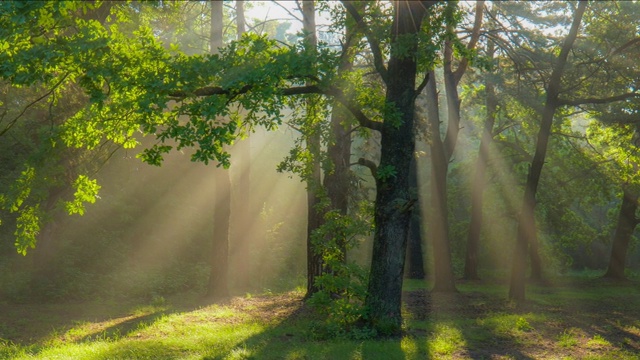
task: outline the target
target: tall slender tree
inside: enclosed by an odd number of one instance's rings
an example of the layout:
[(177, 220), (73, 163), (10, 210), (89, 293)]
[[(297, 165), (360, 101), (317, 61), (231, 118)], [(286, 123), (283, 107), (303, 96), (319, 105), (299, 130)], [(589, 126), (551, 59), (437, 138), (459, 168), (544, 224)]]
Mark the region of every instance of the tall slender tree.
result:
[[(464, 272), (464, 278), (470, 280), (479, 279), (478, 270), (479, 247), (483, 214), (483, 194), (486, 184), (486, 169), (489, 156), (489, 151), (493, 136), (493, 131), (498, 103), (492, 74), (486, 74), (484, 78), (485, 80), (485, 97), (486, 117), (481, 136), (478, 159), (476, 160), (475, 173), (472, 181), (471, 198), (470, 221), (468, 230)], [(489, 40), (487, 46), (487, 57), (492, 60), (495, 50), (493, 41)]]
[[(571, 28), (562, 45), (546, 89), (546, 96), (544, 108), (542, 112), (535, 152), (527, 177), (521, 211), (519, 215), (516, 243), (512, 260), (512, 268), (509, 294), (509, 298), (518, 301), (523, 301), (525, 297), (525, 275), (527, 251), (527, 247), (535, 241), (536, 232), (534, 211), (536, 204), (535, 198), (545, 158), (555, 112), (560, 105), (559, 98), (562, 77), (570, 51), (578, 34), (582, 18), (588, 3), (580, 0), (574, 13)], [(534, 247), (533, 251), (538, 250)]]
[[(441, 137), (439, 105), (435, 71), (431, 72), (427, 89), (427, 117), (429, 122), (431, 165), (431, 191), (432, 211), (430, 227), (433, 244), (434, 260), (434, 291), (443, 292), (451, 292), (456, 291), (455, 281), (452, 266), (449, 232), (449, 209), (447, 197), (447, 180), (449, 163), (454, 153), (460, 128), (460, 99), (458, 91), (458, 85), (468, 66), (468, 58), (463, 58), (460, 62), (458, 68), (454, 70), (453, 66), (454, 56), (454, 44), (452, 39), (454, 32), (454, 15), (457, 10), (457, 3), (448, 3), (445, 11), (450, 13), (447, 28), (448, 39), (444, 42), (443, 57), (443, 76), (446, 99), (447, 117), (447, 125), (443, 140)], [(479, 0), (476, 4), (475, 20), (470, 40), (467, 46), (468, 51), (474, 50), (478, 40), (482, 22), (483, 2)]]

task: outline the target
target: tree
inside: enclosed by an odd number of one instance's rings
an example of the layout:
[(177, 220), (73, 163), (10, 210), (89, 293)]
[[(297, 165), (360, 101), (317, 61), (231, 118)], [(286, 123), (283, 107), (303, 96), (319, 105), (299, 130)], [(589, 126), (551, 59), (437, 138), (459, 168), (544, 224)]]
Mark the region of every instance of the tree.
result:
[[(279, 124), (284, 97), (313, 94), (331, 97), (347, 108), (361, 125), (381, 133), (380, 163), (375, 167), (377, 194), (374, 210), (375, 228), (372, 262), (365, 305), (369, 312), (367, 319), (373, 326), (393, 332), (399, 330), (401, 319), (400, 304), (405, 251), (411, 208), (415, 201), (409, 187), (409, 171), (415, 143), (413, 133), (416, 96), (425, 84), (416, 87), (418, 52), (422, 23), (429, 12), (442, 11), (432, 2), (399, 1), (391, 3), (391, 23), (386, 34), (380, 35), (365, 31), (377, 71), (386, 85), (384, 104), (368, 104), (358, 94), (350, 95), (334, 84), (337, 59), (331, 51), (309, 52), (298, 46), (284, 47), (264, 37), (249, 35), (222, 48), (219, 54), (187, 56), (183, 54), (169, 55), (147, 27), (138, 30), (135, 37), (125, 37), (115, 25), (108, 30), (94, 24), (75, 23), (84, 36), (47, 60), (47, 66), (29, 69), (26, 79), (17, 75), (23, 70), (17, 65), (43, 47), (29, 42), (29, 29), (8, 22), (5, 31), (28, 40), (20, 47), (15, 47), (11, 56), (1, 56), (5, 66), (1, 75), (16, 83), (36, 82), (43, 76), (53, 76), (72, 63), (75, 74), (82, 77), (80, 84), (90, 95), (90, 105), (66, 121), (65, 141), (72, 146), (91, 146), (91, 140), (105, 136), (118, 141), (128, 141), (136, 130), (157, 135), (159, 142), (140, 155), (148, 163), (159, 164), (163, 155), (174, 148), (195, 147), (192, 160), (205, 162), (214, 161), (229, 166), (229, 157), (223, 146), (234, 141), (238, 134), (238, 122), (220, 120), (229, 112), (230, 103), (238, 103), (248, 110), (246, 121), (269, 128)], [(363, 30), (368, 28), (364, 18), (345, 1), (345, 7)], [(45, 4), (27, 4), (26, 14), (36, 15)], [(6, 11), (24, 17), (25, 12), (16, 5)], [(69, 40), (61, 33), (52, 33), (60, 42)], [(383, 120), (374, 122), (363, 110)], [(66, 18), (59, 10), (52, 8), (55, 16)], [(124, 120), (116, 124), (107, 120), (115, 117)], [(51, 24), (44, 23), (45, 31), (51, 31)], [(387, 52), (388, 62), (384, 64), (383, 50)], [(169, 101), (176, 101), (175, 106), (167, 107)], [(436, 18), (431, 26), (440, 27)], [(170, 138), (176, 145), (167, 143)]]
[[(479, 153), (476, 163), (474, 177), (472, 181), (470, 219), (467, 241), (464, 272), (463, 277), (468, 280), (472, 280), (479, 279), (478, 270), (479, 246), (483, 214), (483, 193), (485, 189), (486, 181), (486, 168), (489, 158), (489, 151), (493, 134), (493, 130), (498, 104), (498, 100), (496, 95), (494, 81), (490, 73), (485, 76), (485, 94), (486, 117), (480, 140)], [(493, 59), (495, 49), (490, 39), (487, 46), (487, 58)]]
[[(398, 332), (401, 321), (401, 313), (400, 309), (403, 273), (408, 228), (412, 206), (415, 201), (411, 194), (409, 184), (409, 173), (415, 145), (413, 130), (414, 124), (415, 100), (418, 92), (416, 88), (418, 36), (423, 20), (435, 3), (426, 1), (416, 2), (393, 2), (394, 11), (390, 37), (391, 49), (387, 69), (379, 62), (376, 67), (386, 84), (386, 103), (393, 106), (393, 112), (389, 111), (384, 115), (384, 121), (381, 127), (381, 159), (376, 171), (377, 185), (375, 211), (375, 231), (367, 298), (365, 304), (368, 309), (371, 323), (378, 328), (390, 327), (391, 332)], [(379, 57), (379, 49), (372, 36), (367, 35), (374, 56)]]
[(525, 299), (525, 273), (527, 246), (533, 246), (532, 252), (537, 252), (535, 235), (536, 231), (534, 213), (536, 203), (535, 198), (547, 150), (547, 146), (551, 132), (551, 128), (555, 112), (560, 105), (558, 98), (560, 91), (562, 75), (573, 44), (577, 36), (582, 18), (587, 6), (587, 2), (580, 2), (575, 11), (570, 31), (564, 41), (547, 86), (545, 105), (541, 117), (541, 121), (535, 153), (527, 177), (523, 202), (519, 217), (516, 244), (513, 256), (509, 295), (510, 299), (521, 301)]
[[(454, 41), (453, 36), (457, 7), (456, 3), (449, 3), (446, 9), (448, 14), (447, 31), (447, 39), (444, 44), (443, 59), (444, 86), (446, 95), (447, 111), (447, 128), (444, 134), (444, 140), (440, 134), (440, 115), (436, 82), (436, 71), (431, 71), (427, 88), (427, 117), (429, 122), (431, 166), (431, 199), (433, 208), (430, 229), (433, 243), (434, 261), (434, 291), (443, 292), (456, 292), (455, 281), (452, 267), (449, 231), (449, 210), (447, 196), (447, 176), (449, 168), (449, 163), (454, 153), (460, 126), (460, 106), (461, 102), (458, 92), (458, 85), (468, 66), (468, 59), (464, 58), (454, 72), (453, 67)], [(474, 50), (479, 37), (482, 16), (483, 2), (479, 0), (476, 4), (476, 16), (471, 38), (465, 50), (470, 52)]]

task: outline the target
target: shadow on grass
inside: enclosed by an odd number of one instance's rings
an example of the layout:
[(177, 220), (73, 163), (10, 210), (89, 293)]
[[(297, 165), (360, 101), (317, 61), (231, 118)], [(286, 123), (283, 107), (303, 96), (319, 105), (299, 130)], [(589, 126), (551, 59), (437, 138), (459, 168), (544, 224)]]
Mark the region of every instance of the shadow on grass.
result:
[[(140, 358), (177, 359), (181, 358), (216, 359), (415, 359), (442, 358), (471, 359), (508, 358), (521, 359), (600, 356), (604, 354), (608, 358), (633, 358), (631, 354), (640, 353), (640, 290), (627, 286), (605, 287), (601, 285), (575, 288), (570, 286), (530, 287), (530, 301), (517, 308), (494, 290), (484, 292), (483, 284), (461, 285), (463, 290), (474, 289), (451, 295), (432, 294), (421, 288), (404, 292), (404, 314), (406, 321), (406, 332), (402, 337), (370, 340), (316, 340), (309, 331), (315, 318), (303, 304), (299, 293), (233, 299), (225, 303), (190, 301), (161, 310), (152, 308), (122, 311), (119, 316), (103, 317), (102, 326), (98, 322), (72, 325), (76, 321), (87, 321), (91, 313), (68, 318), (64, 334), (57, 330), (64, 346), (86, 347), (82, 353), (91, 354), (91, 359), (131, 359)], [(56, 357), (55, 349), (33, 348), (28, 351), (37, 357)], [(616, 357), (617, 352), (624, 353), (625, 357)]]
[(422, 337), (423, 342), (428, 351), (434, 358), (451, 357), (470, 359), (480, 359), (495, 358), (496, 356), (527, 360), (534, 358), (524, 353), (518, 339), (503, 331), (494, 323), (482, 320), (491, 313), (496, 305), (496, 300), (480, 293), (472, 292), (464, 292), (452, 294), (441, 294), (429, 292), (425, 290), (415, 290), (404, 293), (404, 300), (408, 317), (408, 333)]
[[(297, 297), (291, 311), (284, 317), (279, 317), (268, 326), (265, 330), (236, 343), (228, 354), (207, 356), (202, 359), (219, 360), (229, 358), (274, 359), (361, 359), (373, 360), (378, 359), (402, 360), (406, 359), (405, 353), (402, 347), (402, 338), (356, 340), (348, 339), (337, 339), (315, 340), (312, 334), (313, 321), (318, 321), (318, 317), (308, 305), (303, 302), (301, 297)], [(277, 302), (261, 308), (262, 313), (278, 312), (281, 307)], [(259, 319), (263, 321), (267, 319)]]

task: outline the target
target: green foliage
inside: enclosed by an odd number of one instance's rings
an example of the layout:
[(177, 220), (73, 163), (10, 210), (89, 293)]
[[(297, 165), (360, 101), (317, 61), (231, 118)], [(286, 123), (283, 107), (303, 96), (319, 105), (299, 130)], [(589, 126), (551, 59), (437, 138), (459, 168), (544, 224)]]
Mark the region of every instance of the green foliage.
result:
[(78, 214), (83, 215), (85, 210), (83, 205), (86, 203), (95, 203), (100, 187), (95, 179), (89, 179), (86, 175), (81, 175), (74, 181), (74, 187), (76, 190), (74, 194), (74, 200), (72, 201), (66, 202), (66, 209), (69, 214)]
[(396, 168), (392, 165), (386, 165), (378, 168), (376, 174), (377, 179), (381, 181), (381, 182), (385, 182), (388, 179), (396, 176), (397, 172)]
[(366, 296), (367, 272), (360, 266), (353, 262), (344, 262), (345, 252), (357, 246), (358, 237), (368, 235), (371, 231), (371, 224), (366, 213), (358, 216), (344, 216), (334, 210), (325, 213), (325, 222), (314, 232), (312, 240), (314, 251), (321, 255), (327, 271), (315, 280), (319, 291), (312, 296), (309, 302), (325, 319), (313, 324), (311, 331), (314, 337), (323, 338), (331, 337), (366, 338), (377, 335), (376, 330), (362, 326), (362, 320), (366, 318), (366, 309), (363, 304)]

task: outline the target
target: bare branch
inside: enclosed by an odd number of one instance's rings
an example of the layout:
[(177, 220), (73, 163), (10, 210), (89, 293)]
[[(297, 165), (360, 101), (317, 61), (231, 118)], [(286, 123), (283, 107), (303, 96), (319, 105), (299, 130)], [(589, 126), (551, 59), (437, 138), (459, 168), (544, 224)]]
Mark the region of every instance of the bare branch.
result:
[[(286, 6), (284, 6), (277, 1), (273, 0), (271, 0), (272, 3), (278, 6), (283, 10), (289, 14), (290, 16), (299, 21), (302, 22), (302, 19), (297, 16), (290, 11)], [(296, 1), (298, 8), (302, 13), (302, 11), (300, 5), (297, 1)]]
[[(48, 92), (26, 105), (22, 110), (15, 118), (8, 122), (4, 129), (0, 130), (0, 137), (9, 131), (26, 112), (30, 108), (37, 103), (51, 95), (64, 81), (67, 78), (68, 74), (65, 74)], [(4, 113), (3, 116), (4, 118)]]

